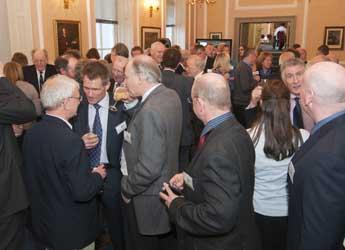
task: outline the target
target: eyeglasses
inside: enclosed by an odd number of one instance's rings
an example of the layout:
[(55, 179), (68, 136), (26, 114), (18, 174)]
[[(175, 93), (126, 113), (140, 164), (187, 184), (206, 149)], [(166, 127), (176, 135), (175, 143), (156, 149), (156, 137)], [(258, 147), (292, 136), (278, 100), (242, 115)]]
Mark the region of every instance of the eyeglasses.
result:
[(80, 103), (83, 99), (84, 98), (80, 95), (79, 97), (72, 97), (74, 96), (70, 97), (69, 98), (80, 100), (79, 101)]

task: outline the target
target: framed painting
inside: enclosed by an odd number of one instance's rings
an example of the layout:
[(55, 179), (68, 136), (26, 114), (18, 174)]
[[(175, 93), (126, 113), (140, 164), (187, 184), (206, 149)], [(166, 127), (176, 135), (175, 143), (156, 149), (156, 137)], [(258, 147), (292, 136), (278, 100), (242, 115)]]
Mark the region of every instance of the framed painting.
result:
[(209, 38), (212, 39), (218, 40), (222, 39), (222, 32), (210, 32), (209, 34)]
[(339, 27), (325, 27), (324, 44), (328, 46), (330, 50), (342, 50), (344, 47), (344, 33), (345, 27), (341, 26)]
[(161, 38), (161, 28), (157, 27), (153, 27), (143, 26), (141, 28), (141, 45), (144, 50), (150, 47), (152, 43), (156, 41)]
[(55, 39), (55, 43), (56, 55), (60, 56), (60, 55), (64, 54), (65, 51), (69, 49), (75, 49), (81, 51), (81, 38), (80, 23), (79, 21), (59, 20), (55, 20), (54, 23)]

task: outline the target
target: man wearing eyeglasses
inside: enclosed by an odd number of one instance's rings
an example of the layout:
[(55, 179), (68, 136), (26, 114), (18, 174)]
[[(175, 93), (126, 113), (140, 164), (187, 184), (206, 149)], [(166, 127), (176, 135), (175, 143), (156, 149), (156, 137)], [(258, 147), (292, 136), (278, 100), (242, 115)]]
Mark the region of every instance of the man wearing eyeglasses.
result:
[(97, 203), (95, 198), (103, 186), (103, 179), (107, 176), (103, 165), (95, 166), (91, 169), (83, 143), (79, 136), (73, 132), (72, 127), (68, 120), (76, 115), (80, 101), (79, 84), (66, 76), (58, 75), (47, 80), (41, 92), (41, 100), (47, 114), (28, 131), (24, 139), (23, 147), (24, 163), (24, 178), (27, 188), (31, 207), (30, 211), (31, 219), (30, 228), (33, 234), (35, 249), (81, 249), (94, 241), (100, 230), (99, 217), (97, 211)]

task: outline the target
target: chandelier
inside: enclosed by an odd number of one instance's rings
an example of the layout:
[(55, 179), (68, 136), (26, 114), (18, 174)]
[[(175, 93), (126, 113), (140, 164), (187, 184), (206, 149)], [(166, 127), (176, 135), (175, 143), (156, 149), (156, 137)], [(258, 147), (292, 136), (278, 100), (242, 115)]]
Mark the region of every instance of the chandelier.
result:
[(217, 0), (189, 0), (189, 4), (191, 5), (200, 4), (204, 4), (202, 3), (206, 2), (206, 4), (212, 4), (216, 3)]

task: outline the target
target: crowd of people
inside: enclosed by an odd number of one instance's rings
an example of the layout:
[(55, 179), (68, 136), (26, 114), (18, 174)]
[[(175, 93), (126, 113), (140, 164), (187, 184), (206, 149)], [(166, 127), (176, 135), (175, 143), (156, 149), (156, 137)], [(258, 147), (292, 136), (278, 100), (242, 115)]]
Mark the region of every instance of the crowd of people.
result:
[(125, 250), (191, 250), (243, 249), (250, 250), (342, 250), (345, 236), (345, 155), (342, 150), (345, 142), (345, 70), (325, 45), (320, 46), (314, 58), (307, 60), (306, 50), (297, 44), (281, 53), (278, 66), (273, 64), (273, 53), (240, 46), (239, 55), (231, 55), (227, 45), (194, 45), (187, 51), (176, 45), (171, 46), (167, 39), (160, 39), (144, 50), (138, 45), (129, 50), (125, 44), (117, 43), (105, 58), (101, 59), (96, 48), (91, 48), (84, 59), (78, 50), (68, 50), (49, 64), (47, 50), (33, 49), (31, 66), (23, 53), (16, 52), (10, 61), (0, 67), (0, 250), (75, 250), (93, 246), (98, 250), (111, 245), (112, 249)]

